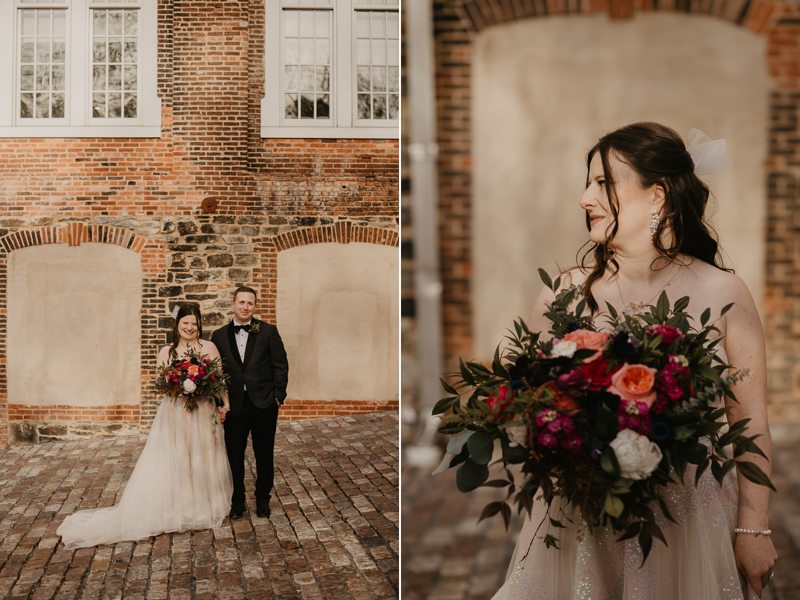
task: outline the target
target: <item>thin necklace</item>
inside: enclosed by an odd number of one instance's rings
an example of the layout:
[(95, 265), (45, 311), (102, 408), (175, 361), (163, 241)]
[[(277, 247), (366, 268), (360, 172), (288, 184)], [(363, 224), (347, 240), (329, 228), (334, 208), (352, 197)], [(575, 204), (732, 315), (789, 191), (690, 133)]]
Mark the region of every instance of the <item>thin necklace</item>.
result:
[(639, 310), (651, 304), (661, 293), (677, 276), (680, 271), (680, 264), (675, 273), (649, 301), (643, 304), (627, 305), (622, 293), (619, 283), (619, 271), (615, 275), (615, 280), (623, 307), (622, 312), (629, 315), (634, 314), (635, 310)]

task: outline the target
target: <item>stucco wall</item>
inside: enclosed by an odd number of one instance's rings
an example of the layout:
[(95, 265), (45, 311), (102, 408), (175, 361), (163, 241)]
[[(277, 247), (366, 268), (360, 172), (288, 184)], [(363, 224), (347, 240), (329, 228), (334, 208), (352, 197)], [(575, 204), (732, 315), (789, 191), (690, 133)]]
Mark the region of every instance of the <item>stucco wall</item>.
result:
[(399, 324), (398, 255), (396, 248), (362, 243), (341, 244), (329, 243), (302, 246), (279, 252), (278, 258), (278, 280), (276, 306), (277, 324), (286, 348), (290, 366), (288, 399), (339, 400), (397, 400), (399, 376)]
[(141, 335), (140, 315), (142, 278), (140, 255), (116, 245), (86, 242), (80, 246), (44, 245), (20, 249), (10, 253), (8, 269), (8, 398), (10, 404), (37, 406), (66, 405), (84, 407), (123, 405), (139, 405), (141, 369), (140, 351)]
[(719, 207), (713, 221), (731, 266), (744, 278), (758, 301), (763, 296), (765, 215), (763, 164), (766, 151), (768, 83), (765, 39), (750, 31), (712, 17), (666, 14), (639, 14), (631, 20), (611, 20), (604, 14), (555, 17), (490, 27), (475, 37), (472, 91), (474, 178), (473, 201), (473, 284), (475, 355), (486, 358), (502, 338), (512, 319), (527, 315), (541, 285), (536, 269), (541, 266), (549, 271), (574, 265), (576, 251), (588, 238), (578, 203), (585, 183), (585, 153), (602, 133), (638, 120), (655, 120), (669, 125), (685, 136), (692, 127), (728, 140), (728, 153), (736, 168), (708, 178)]

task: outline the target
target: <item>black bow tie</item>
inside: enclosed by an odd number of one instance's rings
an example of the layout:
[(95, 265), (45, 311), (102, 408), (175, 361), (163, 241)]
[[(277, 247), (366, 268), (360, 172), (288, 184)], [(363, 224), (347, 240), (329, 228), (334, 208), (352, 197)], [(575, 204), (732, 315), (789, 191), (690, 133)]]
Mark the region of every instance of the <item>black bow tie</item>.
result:
[(234, 334), (238, 334), (240, 330), (244, 330), (249, 333), (250, 332), (251, 324), (249, 323), (245, 325), (234, 325)]

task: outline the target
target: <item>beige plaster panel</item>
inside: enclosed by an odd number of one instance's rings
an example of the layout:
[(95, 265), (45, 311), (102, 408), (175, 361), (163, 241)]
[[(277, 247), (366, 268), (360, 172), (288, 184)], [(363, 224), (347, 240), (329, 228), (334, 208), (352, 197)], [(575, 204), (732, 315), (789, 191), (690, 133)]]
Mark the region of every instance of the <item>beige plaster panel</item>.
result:
[(399, 319), (398, 248), (359, 243), (343, 244), (327, 243), (302, 246), (279, 252), (278, 259), (277, 325), (286, 348), (290, 367), (288, 395), (290, 399), (317, 400), (397, 400), (399, 393)]
[(764, 39), (742, 28), (708, 16), (647, 13), (628, 20), (611, 20), (605, 15), (550, 17), (490, 28), (476, 37), (473, 88), (474, 215), (473, 219), (475, 352), (477, 356), (488, 357), (516, 316), (526, 317), (542, 285), (536, 270), (539, 266), (551, 272), (576, 264), (576, 250), (588, 239), (579, 203), (585, 180), (585, 154), (601, 134), (632, 122), (650, 120), (666, 123), (685, 137), (691, 128), (698, 128), (715, 138), (727, 138), (728, 152), (735, 168), (707, 179), (719, 203), (714, 220), (730, 265), (746, 280), (758, 302), (763, 294), (765, 210), (763, 163), (766, 153), (768, 82)]
[(64, 405), (78, 406), (137, 405), (140, 401), (141, 356), (140, 351), (141, 268), (139, 254), (115, 245), (98, 243), (85, 243), (78, 247), (70, 247), (63, 244), (35, 246), (14, 251), (10, 254), (8, 273), (8, 403), (37, 406)]

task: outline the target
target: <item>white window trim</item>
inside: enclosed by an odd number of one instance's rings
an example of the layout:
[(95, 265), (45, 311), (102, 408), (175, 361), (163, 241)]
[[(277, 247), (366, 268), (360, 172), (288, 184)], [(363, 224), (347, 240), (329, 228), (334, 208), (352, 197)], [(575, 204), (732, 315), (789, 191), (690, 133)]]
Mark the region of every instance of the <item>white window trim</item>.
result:
[[(355, 38), (353, 34), (354, 8), (352, 0), (336, 0), (334, 11), (346, 11), (350, 18), (338, 18), (334, 13), (333, 26), (332, 52), (335, 81), (332, 88), (333, 120), (337, 125), (325, 126), (307, 122), (289, 125), (281, 125), (284, 96), (281, 86), (281, 15), (282, 9), (281, 0), (265, 0), (264, 36), (265, 40), (264, 72), (265, 78), (264, 97), (261, 102), (261, 138), (384, 139), (399, 139), (400, 129), (399, 120), (390, 120), (385, 124), (354, 124), (356, 94), (353, 73)], [(350, 40), (340, 44), (339, 40)]]
[[(17, 125), (19, 108), (15, 103), (17, 81), (16, 66), (16, 30), (18, 9), (14, 0), (0, 0), (0, 82), (11, 82), (11, 85), (0, 85), (0, 138), (161, 138), (161, 101), (157, 95), (158, 73), (157, 39), (158, 33), (157, 0), (142, 0), (140, 15), (139, 74), (141, 89), (137, 105), (138, 116), (134, 124), (93, 124), (87, 96), (90, 77), (89, 52), (91, 41), (88, 37), (91, 0), (70, 0), (68, 36), (71, 41), (69, 45), (68, 71), (69, 75), (69, 125)], [(44, 8), (48, 5), (33, 3), (32, 7)]]

